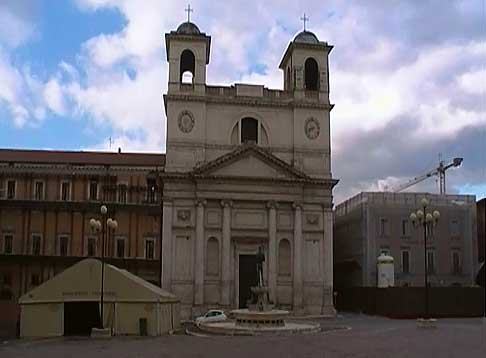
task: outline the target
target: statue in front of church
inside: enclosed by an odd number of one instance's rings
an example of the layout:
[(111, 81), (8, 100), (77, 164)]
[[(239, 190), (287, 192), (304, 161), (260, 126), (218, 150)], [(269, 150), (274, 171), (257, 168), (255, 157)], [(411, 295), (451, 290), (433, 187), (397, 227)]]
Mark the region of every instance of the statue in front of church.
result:
[(264, 254), (262, 245), (258, 246), (258, 251), (256, 255), (256, 262), (257, 274), (258, 282), (257, 280), (258, 287), (263, 287), (263, 264), (265, 261), (265, 254)]
[(263, 273), (263, 264), (265, 261), (265, 257), (263, 245), (260, 245), (257, 252), (256, 257), (257, 282), (257, 286), (250, 288), (252, 295), (251, 304), (249, 305), (249, 309), (259, 311), (261, 312), (270, 310), (273, 308), (269, 305), (268, 288), (264, 286)]

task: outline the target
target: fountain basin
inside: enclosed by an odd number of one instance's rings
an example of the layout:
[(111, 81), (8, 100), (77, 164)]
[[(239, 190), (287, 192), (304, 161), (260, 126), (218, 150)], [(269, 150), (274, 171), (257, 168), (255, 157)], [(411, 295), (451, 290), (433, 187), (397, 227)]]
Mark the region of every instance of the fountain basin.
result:
[(278, 310), (274, 309), (267, 311), (258, 311), (246, 309), (237, 309), (230, 312), (235, 319), (235, 325), (240, 326), (253, 327), (257, 328), (264, 327), (280, 327), (285, 326), (284, 320), (289, 314), (289, 312), (284, 310)]

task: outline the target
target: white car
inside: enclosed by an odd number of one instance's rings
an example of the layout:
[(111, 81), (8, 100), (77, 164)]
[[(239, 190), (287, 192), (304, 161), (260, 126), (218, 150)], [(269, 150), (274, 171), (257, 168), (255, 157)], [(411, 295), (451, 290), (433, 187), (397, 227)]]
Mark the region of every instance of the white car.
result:
[(197, 318), (195, 322), (197, 327), (198, 326), (202, 323), (215, 322), (225, 321), (227, 318), (223, 310), (209, 310), (206, 314)]

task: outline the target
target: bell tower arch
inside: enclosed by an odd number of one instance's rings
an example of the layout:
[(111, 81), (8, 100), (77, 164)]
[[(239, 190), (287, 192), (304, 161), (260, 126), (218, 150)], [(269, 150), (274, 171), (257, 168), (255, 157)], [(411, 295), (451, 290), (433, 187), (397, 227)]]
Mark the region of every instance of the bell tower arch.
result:
[(194, 23), (188, 21), (181, 24), (176, 31), (172, 31), (165, 35), (167, 59), (169, 63), (169, 76), (168, 93), (175, 93), (183, 91), (185, 86), (192, 86), (195, 93), (204, 94), (206, 82), (206, 66), (209, 64), (211, 37), (201, 32)]
[(323, 102), (329, 103), (329, 64), (328, 57), (333, 47), (324, 42), (320, 41), (314, 33), (304, 30), (297, 35), (289, 45), (282, 59), (279, 67), (283, 70), (284, 76), (284, 87), (286, 91), (294, 92), (294, 96), (297, 98), (311, 97), (316, 98)]

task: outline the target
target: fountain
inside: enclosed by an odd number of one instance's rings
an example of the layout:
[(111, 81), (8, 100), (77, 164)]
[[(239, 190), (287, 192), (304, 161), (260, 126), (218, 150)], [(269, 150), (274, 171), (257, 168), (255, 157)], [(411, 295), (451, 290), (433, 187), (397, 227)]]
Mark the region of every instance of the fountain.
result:
[(256, 255), (257, 263), (257, 276), (258, 274), (257, 286), (251, 287), (252, 299), (247, 302), (248, 308), (232, 310), (231, 315), (235, 321), (213, 322), (201, 323), (199, 327), (201, 330), (215, 334), (234, 335), (251, 335), (308, 333), (321, 331), (319, 324), (305, 323), (286, 322), (285, 318), (289, 316), (289, 311), (283, 310), (275, 309), (273, 304), (269, 302), (268, 296), (268, 287), (264, 286), (263, 277), (263, 263), (265, 259), (262, 246), (260, 246)]

